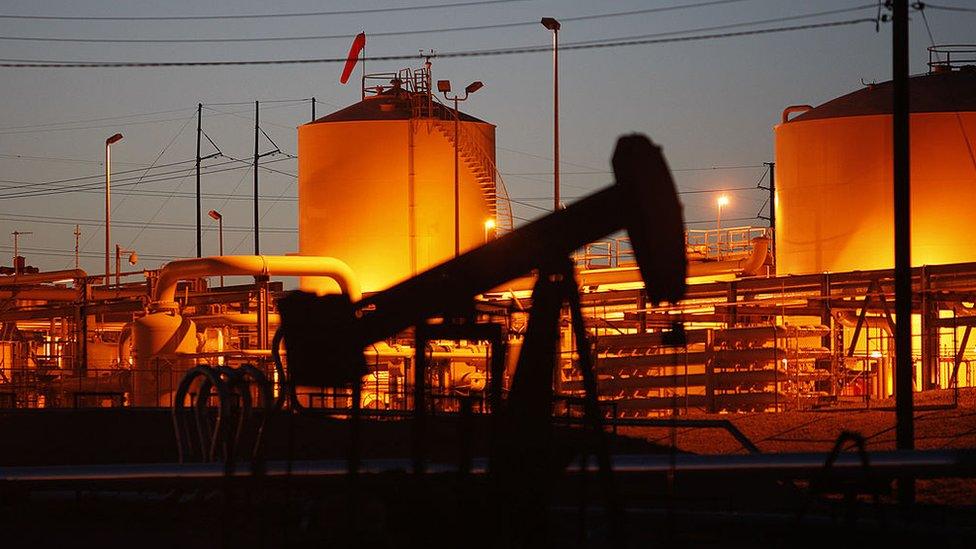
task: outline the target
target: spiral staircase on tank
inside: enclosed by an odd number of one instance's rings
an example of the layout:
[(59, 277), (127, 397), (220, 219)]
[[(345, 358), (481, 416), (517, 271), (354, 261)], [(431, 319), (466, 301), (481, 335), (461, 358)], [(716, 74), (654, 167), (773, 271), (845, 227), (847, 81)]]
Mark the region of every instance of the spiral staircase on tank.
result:
[[(457, 148), (460, 160), (470, 171), (479, 185), (483, 196), (488, 206), (491, 217), (495, 220), (497, 235), (513, 230), (513, 218), (508, 194), (501, 176), (491, 156), (471, 134), (471, 128), (459, 127)], [(433, 128), (445, 138), (453, 147), (455, 143), (455, 128), (453, 120), (433, 119)]]
[[(458, 152), (460, 160), (470, 172), (474, 175), (489, 209), (489, 214), (495, 223), (495, 237), (513, 230), (514, 219), (507, 189), (494, 161), (492, 151), (485, 151), (468, 127), (458, 126)], [(428, 131), (436, 129), (454, 148), (455, 144), (455, 119), (457, 113), (431, 93), (431, 74), (429, 68), (403, 69), (395, 77), (410, 93), (412, 118), (426, 120)]]

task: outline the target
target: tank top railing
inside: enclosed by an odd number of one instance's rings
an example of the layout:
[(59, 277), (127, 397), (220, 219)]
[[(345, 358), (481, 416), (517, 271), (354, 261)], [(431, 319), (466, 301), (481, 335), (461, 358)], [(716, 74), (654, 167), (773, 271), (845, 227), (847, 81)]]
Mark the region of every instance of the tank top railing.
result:
[(685, 238), (686, 251), (691, 258), (712, 260), (719, 259), (726, 259), (750, 253), (753, 247), (753, 238), (767, 236), (770, 228), (762, 227), (743, 226), (718, 229), (690, 229), (686, 231)]
[[(692, 260), (704, 260), (713, 261), (723, 259), (739, 259), (751, 253), (754, 245), (753, 240), (758, 237), (769, 236), (770, 228), (762, 227), (743, 226), (730, 228), (703, 230), (689, 229), (685, 234), (686, 255)], [(588, 244), (574, 253), (573, 258), (579, 267), (585, 269), (593, 269), (636, 266), (636, 261), (630, 239), (624, 236), (600, 240)]]
[(959, 68), (965, 65), (971, 65), (976, 64), (976, 45), (954, 44), (946, 44), (944, 45), (934, 45), (927, 48), (929, 56), (928, 66), (931, 72), (943, 72)]

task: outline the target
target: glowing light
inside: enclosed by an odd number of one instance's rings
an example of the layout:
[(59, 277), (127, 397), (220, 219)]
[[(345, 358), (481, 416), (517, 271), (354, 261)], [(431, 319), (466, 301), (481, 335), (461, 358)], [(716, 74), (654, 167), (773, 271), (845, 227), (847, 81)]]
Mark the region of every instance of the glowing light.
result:
[(494, 218), (487, 218), (484, 223), (484, 242), (487, 243), (492, 233), (496, 226)]
[(874, 359), (878, 359), (882, 357), (882, 353), (880, 351), (876, 350), (870, 353), (870, 357)]
[(721, 207), (727, 206), (730, 202), (728, 195), (722, 194), (717, 199), (717, 204), (720, 208)]

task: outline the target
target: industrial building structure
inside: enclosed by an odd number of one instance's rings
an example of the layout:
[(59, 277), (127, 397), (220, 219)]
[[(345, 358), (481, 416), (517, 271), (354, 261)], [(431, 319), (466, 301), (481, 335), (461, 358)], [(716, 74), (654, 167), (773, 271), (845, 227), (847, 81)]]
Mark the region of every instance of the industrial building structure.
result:
[[(302, 276), (301, 289), (322, 293), (341, 291), (353, 300), (405, 280), (513, 228), (511, 211), (494, 158), (494, 126), (440, 104), (432, 92), (430, 68), (373, 76), (383, 84), (365, 88), (363, 101), (299, 127), (299, 255), (215, 257), (174, 261), (139, 282), (120, 284), (77, 270), (0, 276), (0, 407), (169, 406), (182, 375), (194, 365), (256, 364), (274, 378), (271, 337), (280, 321), (275, 302), (284, 292), (275, 276)], [(681, 303), (655, 306), (649, 302), (627, 238), (590, 243), (575, 256), (587, 330), (595, 341), (597, 385), (608, 412), (618, 416), (647, 416), (691, 411), (781, 410), (825, 405), (838, 400), (887, 397), (893, 392), (893, 310), (890, 83), (872, 85), (817, 107), (789, 107), (776, 129), (775, 228), (735, 227), (686, 233), (689, 291)], [(913, 271), (916, 390), (976, 385), (972, 329), (976, 322), (976, 242), (968, 213), (976, 188), (976, 70), (939, 64), (932, 73), (912, 78)], [(385, 410), (410, 407), (414, 336), (412, 331), (364, 349), (368, 371), (363, 382), (362, 405)], [(428, 345), (430, 389), (443, 395), (482, 395), (490, 375), (490, 345), (483, 341), (444, 341)], [(525, 277), (482, 295), (474, 306), (479, 318), (503, 327), (510, 375), (524, 333), (534, 280)], [(564, 328), (555, 389), (569, 402), (583, 390), (570, 327)], [(351, 394), (302, 386), (297, 397), (304, 406), (345, 407)], [(253, 275), (255, 284), (214, 287), (207, 282), (216, 276)], [(662, 335), (679, 321), (687, 340), (677, 347)], [(455, 152), (459, 155), (457, 219), (451, 198)]]

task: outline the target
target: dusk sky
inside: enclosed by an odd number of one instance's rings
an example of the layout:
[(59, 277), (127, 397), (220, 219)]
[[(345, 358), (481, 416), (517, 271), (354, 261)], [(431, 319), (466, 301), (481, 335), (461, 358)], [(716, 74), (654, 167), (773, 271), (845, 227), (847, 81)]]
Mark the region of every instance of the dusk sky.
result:
[[(126, 137), (113, 148), (113, 167), (122, 186), (113, 191), (113, 240), (140, 253), (140, 268), (155, 268), (169, 258), (195, 255), (194, 171), (196, 104), (204, 103), (204, 130), (226, 156), (205, 162), (220, 172), (205, 176), (203, 211), (219, 209), (225, 217), (225, 253), (251, 253), (252, 172), (246, 162), (253, 154), (253, 102), (260, 99), (262, 128), (283, 153), (296, 153), (296, 126), (310, 120), (309, 97), (317, 98), (319, 117), (360, 100), (358, 72), (349, 85), (339, 85), (340, 63), (297, 65), (160, 68), (0, 68), (0, 253), (8, 266), (13, 249), (12, 231), (34, 232), (21, 238), (22, 255), (43, 270), (73, 267), (74, 224), (81, 224), (82, 267), (95, 274), (101, 271), (103, 242), (102, 162), (105, 138), (119, 131)], [(560, 51), (563, 194), (567, 203), (610, 182), (609, 157), (617, 135), (641, 131), (662, 145), (682, 193), (686, 220), (699, 229), (714, 225), (716, 193), (688, 194), (694, 191), (755, 187), (773, 156), (773, 129), (786, 105), (819, 104), (871, 82), (891, 79), (891, 24), (864, 21), (842, 26), (678, 42)], [(544, 15), (562, 20), (561, 44), (619, 38), (696, 36), (876, 18), (878, 3), (861, 1), (677, 0), (600, 2), (525, 0), (443, 8), (281, 18), (119, 21), (0, 18), (0, 57), (7, 61), (128, 61), (139, 62), (272, 60), (344, 57), (355, 33), (367, 32), (367, 56), (411, 55), (423, 50), (451, 52), (549, 44), (550, 34), (538, 22)], [(497, 158), (518, 219), (536, 218), (552, 205), (552, 55), (543, 53), (433, 59), (434, 79), (451, 79), (456, 89), (478, 79), (486, 86), (464, 103), (463, 110), (497, 125)], [(178, 17), (359, 10), (439, 4), (449, 0), (349, 1), (87, 1), (5, 0), (0, 16)], [(295, 160), (284, 154), (265, 157), (261, 175), (262, 253), (283, 254), (297, 250)], [(937, 9), (946, 6), (975, 6), (964, 0), (946, 0), (924, 11), (936, 44), (973, 43), (976, 13)], [(722, 218), (736, 224), (765, 224), (756, 218), (767, 196), (763, 190), (735, 190)], [(335, 36), (310, 40), (188, 43), (115, 43), (11, 40), (21, 38), (147, 40), (295, 37)], [(925, 73), (931, 39), (922, 15), (914, 11), (911, 23), (911, 72)], [(424, 63), (419, 56), (414, 60), (368, 62), (366, 72), (387, 72)], [(216, 254), (216, 225), (204, 214), (204, 254)], [(580, 17), (636, 11), (645, 13), (572, 20)], [(262, 136), (261, 152), (276, 148)], [(686, 8), (653, 12), (646, 10), (676, 6)], [(205, 142), (203, 155), (215, 151)]]

